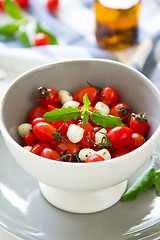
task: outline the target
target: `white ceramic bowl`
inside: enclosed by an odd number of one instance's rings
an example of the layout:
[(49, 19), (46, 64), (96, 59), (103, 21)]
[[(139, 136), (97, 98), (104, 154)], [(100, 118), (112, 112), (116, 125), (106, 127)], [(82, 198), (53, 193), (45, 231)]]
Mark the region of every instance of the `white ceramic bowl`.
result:
[[(116, 203), (124, 192), (127, 185), (127, 179), (133, 174), (149, 159), (158, 143), (160, 131), (159, 123), (160, 119), (160, 94), (156, 87), (143, 75), (137, 71), (127, 66), (113, 61), (88, 59), (90, 60), (78, 60), (56, 63), (43, 66), (30, 71), (22, 75), (10, 86), (3, 99), (1, 110), (1, 130), (6, 143), (15, 160), (31, 175), (38, 180), (41, 191), (44, 197), (53, 205), (64, 210), (79, 213), (88, 213), (100, 211), (109, 207)], [(73, 163), (59, 162), (42, 158), (27, 151), (19, 144), (21, 140), (16, 129), (21, 123), (26, 122), (27, 115), (32, 108), (36, 106), (37, 90), (39, 86), (52, 87), (58, 90), (65, 89), (73, 93), (81, 87), (87, 86), (87, 81), (102, 88), (108, 85), (116, 88), (120, 96), (120, 100), (129, 104), (134, 112), (138, 113), (142, 112), (146, 112), (150, 125), (148, 135), (148, 139), (145, 144), (130, 153), (120, 157), (107, 161), (91, 163)]]

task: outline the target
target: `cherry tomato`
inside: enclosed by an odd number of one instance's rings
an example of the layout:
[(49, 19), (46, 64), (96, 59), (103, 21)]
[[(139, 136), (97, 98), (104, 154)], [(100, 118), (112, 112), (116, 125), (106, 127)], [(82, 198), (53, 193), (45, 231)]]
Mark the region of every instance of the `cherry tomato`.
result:
[(109, 140), (112, 144), (113, 149), (120, 149), (128, 145), (129, 142), (131, 138), (132, 134), (132, 130), (129, 128), (125, 126), (118, 126), (113, 128), (108, 132), (108, 136)]
[(44, 157), (49, 159), (58, 160), (61, 156), (59, 153), (54, 150), (50, 148), (44, 148), (41, 152), (40, 156)]
[(134, 131), (132, 132), (143, 134), (141, 135), (145, 135), (145, 134), (148, 130), (149, 127), (147, 118), (146, 118), (145, 114), (136, 114), (138, 115), (134, 114), (136, 115), (131, 116), (129, 123), (129, 127)]
[(128, 153), (131, 152), (131, 149), (127, 147), (125, 147), (123, 148), (114, 150), (113, 155), (112, 153), (112, 158), (114, 158), (119, 157)]
[[(66, 142), (62, 139), (58, 142), (56, 142), (55, 146), (55, 150), (60, 154), (65, 152), (65, 154), (69, 154), (73, 155), (75, 153), (79, 151), (79, 146), (78, 148), (77, 144), (70, 142), (67, 138), (67, 142)], [(72, 158), (72, 161), (74, 161), (74, 158)], [(67, 161), (69, 158), (68, 156)]]
[(49, 104), (48, 106), (48, 110), (49, 112), (53, 110), (57, 109), (57, 108)]
[(144, 144), (146, 140), (144, 136), (142, 134), (138, 133), (132, 133), (132, 136), (130, 141), (129, 142), (128, 147), (132, 150), (133, 150), (139, 147)]
[(66, 122), (65, 122), (62, 120), (59, 121), (50, 123), (62, 134), (60, 135), (65, 136), (67, 134), (68, 128), (70, 124), (72, 124), (74, 123), (70, 120)]
[(4, 4), (5, 0), (0, 0), (0, 11), (4, 11)]
[(82, 104), (83, 106), (83, 97), (86, 93), (91, 104), (93, 107), (99, 99), (99, 96), (98, 91), (95, 87), (89, 86), (87, 87), (85, 87), (78, 90), (73, 96), (73, 100), (79, 102), (81, 106)]
[(40, 33), (36, 33), (34, 37), (33, 44), (35, 46), (49, 45), (50, 43), (49, 37), (44, 33), (38, 32)]
[(110, 114), (116, 117), (120, 117), (122, 122), (125, 123), (126, 123), (131, 113), (131, 109), (127, 104), (123, 103), (117, 103), (113, 105), (110, 110)]
[(35, 127), (33, 126), (39, 122), (49, 122), (43, 117), (38, 117), (34, 119), (33, 119), (32, 124), (32, 128)]
[(28, 118), (28, 122), (31, 123), (32, 123), (33, 119), (37, 118), (38, 117), (43, 117), (43, 115), (47, 112), (47, 108), (43, 106), (38, 106), (34, 108), (30, 111)]
[(51, 88), (40, 87), (39, 89), (39, 93), (40, 93), (38, 97), (38, 99), (41, 105), (45, 107), (48, 107), (48, 105), (51, 105), (55, 107), (58, 106), (59, 102), (60, 104), (60, 98), (59, 94), (55, 89)]
[(35, 124), (33, 128), (33, 132), (36, 138), (41, 141), (44, 142), (51, 143), (55, 142), (56, 139), (55, 138), (53, 135), (53, 133), (54, 133), (58, 130), (55, 127), (50, 124), (46, 122), (40, 122), (36, 124)]
[(52, 145), (48, 143), (41, 142), (36, 144), (31, 148), (30, 152), (31, 152), (37, 155), (40, 155), (43, 149), (46, 148), (52, 148)]
[(27, 134), (23, 139), (23, 145), (26, 146), (31, 146), (35, 145), (35, 144), (37, 140), (35, 136), (31, 133), (32, 134)]
[(58, 10), (59, 4), (59, 0), (47, 0), (46, 3), (47, 8), (50, 13), (54, 13)]
[(94, 130), (94, 134), (95, 134), (101, 130), (103, 128), (100, 126), (96, 126), (92, 129)]
[(101, 101), (110, 107), (111, 107), (118, 102), (119, 98), (118, 92), (117, 92), (115, 88), (108, 86), (104, 88), (103, 88), (100, 94), (101, 98), (100, 96)]
[(104, 158), (101, 156), (97, 154), (93, 154), (89, 156), (85, 161), (86, 163), (93, 162), (104, 161)]
[(27, 8), (25, 7), (29, 6), (29, 0), (13, 0), (22, 8)]
[(95, 141), (95, 137), (94, 130), (90, 123), (89, 122), (83, 126), (82, 127), (82, 122), (78, 122), (80, 123), (76, 124), (80, 127), (84, 129), (84, 132), (82, 140), (78, 143), (78, 145), (81, 149), (84, 148), (93, 148), (94, 144), (86, 137), (89, 137), (93, 142)]

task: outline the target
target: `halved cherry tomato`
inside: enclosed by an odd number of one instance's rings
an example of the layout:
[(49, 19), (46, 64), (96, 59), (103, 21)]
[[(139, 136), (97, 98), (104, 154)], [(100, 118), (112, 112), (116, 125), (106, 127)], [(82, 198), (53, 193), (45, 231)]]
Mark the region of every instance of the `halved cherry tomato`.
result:
[(145, 143), (146, 139), (145, 138), (142, 134), (138, 133), (132, 133), (132, 136), (130, 141), (129, 142), (128, 147), (132, 150), (136, 149)]
[(131, 149), (127, 147), (125, 147), (123, 148), (114, 150), (113, 155), (112, 153), (112, 158), (114, 158), (122, 156), (132, 151), (131, 150)]
[(50, 43), (50, 41), (48, 37), (45, 33), (39, 32), (40, 33), (36, 33), (33, 40), (33, 45), (36, 46), (49, 45)]
[(43, 117), (38, 117), (34, 119), (33, 119), (32, 124), (32, 128), (35, 127), (33, 126), (39, 122), (49, 122)]
[(52, 148), (52, 145), (48, 143), (40, 142), (36, 144), (31, 148), (30, 152), (31, 152), (37, 155), (40, 155), (43, 149), (46, 148)]
[(103, 88), (100, 94), (101, 98), (100, 96), (101, 101), (110, 107), (111, 107), (118, 102), (119, 98), (118, 92), (117, 92), (115, 88), (108, 86), (104, 88)]
[(89, 86), (87, 87), (85, 87), (78, 90), (73, 96), (73, 100), (79, 102), (81, 106), (82, 104), (83, 106), (83, 97), (86, 93), (91, 104), (93, 107), (99, 99), (99, 96), (98, 91), (95, 87)]
[(113, 105), (110, 110), (110, 114), (116, 117), (120, 117), (122, 122), (125, 123), (126, 123), (131, 113), (131, 109), (127, 104), (123, 103), (117, 103)]
[(143, 134), (141, 135), (145, 135), (145, 134), (148, 130), (149, 126), (148, 121), (145, 115), (146, 114), (133, 114), (135, 115), (131, 116), (129, 123), (129, 127), (134, 131), (132, 132)]
[(93, 162), (104, 161), (104, 158), (101, 156), (97, 154), (93, 154), (89, 156), (85, 161), (86, 163)]
[(65, 122), (62, 120), (59, 121), (50, 123), (62, 134), (60, 135), (65, 136), (67, 134), (68, 128), (70, 124), (72, 124), (74, 123), (70, 120), (66, 122)]
[(56, 89), (50, 88), (40, 87), (39, 89), (39, 93), (40, 93), (38, 97), (38, 99), (41, 105), (47, 107), (49, 106), (47, 105), (53, 105), (51, 106), (57, 107), (60, 102), (60, 98), (59, 94)]
[(26, 136), (23, 138), (23, 145), (26, 146), (31, 146), (35, 145), (35, 144), (37, 140), (35, 136), (31, 133), (31, 134), (24, 135)]
[(57, 160), (61, 157), (61, 155), (53, 149), (49, 148), (44, 148), (41, 152), (40, 156), (50, 159)]
[[(93, 148), (94, 145), (91, 141), (93, 141), (93, 142), (95, 141), (95, 137), (94, 130), (90, 123), (89, 122), (83, 126), (82, 124), (84, 123), (80, 122), (77, 125), (85, 130), (84, 131), (84, 132), (82, 140), (79, 143), (78, 141), (78, 145), (81, 149), (84, 148)], [(89, 137), (91, 140), (90, 142), (90, 140), (86, 137)]]
[(109, 140), (112, 144), (113, 149), (120, 149), (128, 145), (128, 144), (131, 139), (132, 133), (132, 129), (129, 128), (125, 126), (118, 126), (113, 128), (108, 132), (108, 136)]
[(49, 12), (54, 13), (58, 10), (59, 4), (59, 0), (46, 0), (46, 5)]
[(50, 143), (54, 143), (56, 139), (55, 138), (53, 135), (57, 130), (56, 128), (49, 123), (45, 122), (40, 122), (36, 124), (35, 124), (33, 128), (33, 132), (36, 138), (41, 141), (44, 142)]
[(28, 118), (28, 122), (31, 123), (32, 123), (33, 119), (37, 118), (38, 117), (43, 117), (43, 116), (47, 111), (47, 107), (42, 106), (38, 106), (34, 108), (30, 111)]

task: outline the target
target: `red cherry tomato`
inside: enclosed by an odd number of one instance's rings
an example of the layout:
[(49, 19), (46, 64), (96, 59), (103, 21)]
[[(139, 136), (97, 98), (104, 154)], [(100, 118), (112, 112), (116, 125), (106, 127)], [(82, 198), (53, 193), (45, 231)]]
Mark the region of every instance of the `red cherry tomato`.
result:
[(104, 88), (103, 88), (100, 94), (101, 98), (100, 96), (101, 101), (110, 107), (111, 107), (118, 102), (119, 98), (118, 92), (117, 92), (115, 88), (108, 86)]
[(33, 132), (36, 138), (41, 141), (44, 142), (50, 143), (54, 143), (56, 139), (55, 138), (53, 135), (53, 133), (54, 133), (58, 130), (50, 124), (46, 122), (40, 122), (36, 124), (35, 124), (33, 128)]
[(32, 134), (27, 134), (23, 139), (23, 145), (26, 146), (31, 146), (35, 145), (35, 144), (37, 140), (35, 136), (31, 133)]
[(113, 149), (120, 149), (128, 145), (129, 142), (131, 138), (132, 134), (132, 130), (129, 128), (125, 126), (118, 126), (113, 128), (108, 132), (108, 136), (109, 140), (112, 144)]
[(73, 100), (79, 102), (81, 106), (82, 104), (83, 106), (83, 97), (86, 93), (91, 104), (93, 107), (97, 102), (99, 100), (99, 96), (98, 91), (95, 87), (89, 86), (87, 87), (85, 87), (78, 90), (73, 96)]
[(55, 89), (51, 88), (40, 87), (39, 89), (39, 93), (40, 93), (38, 97), (38, 99), (41, 105), (45, 107), (48, 107), (48, 105), (53, 105), (51, 106), (57, 107), (60, 102), (60, 98), (59, 94)]
[(130, 141), (129, 142), (128, 147), (132, 150), (136, 149), (145, 143), (146, 139), (145, 138), (142, 134), (138, 133), (132, 133), (132, 136)]
[(68, 128), (70, 124), (74, 124), (73, 123), (70, 119), (69, 121), (65, 122), (62, 120), (59, 121), (50, 123), (58, 130), (59, 130), (59, 131), (63, 137), (64, 136), (67, 134)]
[(127, 147), (125, 147), (123, 148), (114, 150), (113, 155), (112, 153), (112, 158), (114, 158), (122, 156), (132, 151), (131, 150), (131, 149)]
[(30, 152), (31, 152), (37, 155), (40, 155), (43, 149), (46, 148), (52, 148), (52, 145), (48, 143), (41, 142), (36, 144), (31, 148)]
[(40, 156), (44, 157), (49, 159), (58, 160), (61, 156), (59, 153), (54, 150), (50, 148), (44, 148), (41, 152)]
[(145, 135), (145, 134), (148, 130), (149, 127), (147, 118), (146, 117), (144, 114), (139, 114), (131, 116), (131, 118), (129, 122), (129, 127), (134, 131), (132, 132), (143, 134), (141, 135)]
[(51, 105), (48, 105), (48, 110), (49, 112), (53, 110), (57, 109), (57, 108)]
[(44, 33), (38, 32), (40, 33), (36, 33), (34, 37), (33, 44), (35, 46), (49, 45), (50, 43), (49, 37)]
[(33, 126), (39, 122), (49, 122), (43, 117), (38, 117), (34, 119), (33, 119), (32, 124), (32, 128), (35, 127)]
[[(65, 152), (65, 154), (69, 154), (73, 155), (75, 153), (79, 151), (79, 146), (78, 148), (77, 144), (70, 142), (67, 138), (67, 143), (62, 139), (58, 142), (56, 142), (55, 146), (55, 150), (60, 154)], [(72, 158), (72, 161), (74, 161), (74, 158)], [(67, 159), (69, 159), (68, 157)]]
[(14, 0), (21, 8), (25, 8), (29, 6), (29, 0)]
[(93, 148), (94, 144), (86, 137), (89, 137), (93, 142), (95, 141), (95, 137), (94, 130), (90, 123), (89, 122), (83, 126), (82, 127), (82, 122), (78, 122), (80, 123), (76, 124), (80, 127), (84, 129), (84, 132), (82, 140), (78, 143), (78, 145), (81, 149), (84, 148)]
[(37, 118), (38, 117), (43, 117), (43, 115), (47, 112), (47, 108), (43, 106), (38, 106), (34, 108), (30, 111), (28, 118), (28, 122), (31, 123), (32, 123), (33, 119)]
[(110, 115), (112, 115), (116, 117), (120, 117), (122, 122), (125, 123), (126, 123), (131, 113), (131, 109), (127, 104), (123, 103), (117, 103), (113, 105), (110, 110)]
[(97, 154), (93, 154), (89, 156), (85, 161), (86, 163), (93, 162), (104, 161), (104, 158), (101, 156)]
[(58, 10), (59, 4), (59, 0), (46, 0), (46, 4), (47, 8), (50, 13), (54, 13)]
[(0, 0), (0, 11), (4, 11), (4, 4), (5, 0)]

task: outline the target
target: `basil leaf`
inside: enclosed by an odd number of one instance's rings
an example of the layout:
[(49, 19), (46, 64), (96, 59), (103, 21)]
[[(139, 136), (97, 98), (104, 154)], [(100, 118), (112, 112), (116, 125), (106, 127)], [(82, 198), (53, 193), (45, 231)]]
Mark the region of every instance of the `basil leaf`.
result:
[(15, 33), (15, 31), (17, 31), (22, 23), (21, 21), (15, 21), (15, 22), (7, 24), (0, 26), (0, 34), (6, 34), (11, 35)]
[(75, 120), (79, 117), (81, 113), (79, 109), (76, 107), (73, 108), (69, 106), (68, 108), (64, 108), (58, 109), (53, 110), (44, 114), (43, 116), (46, 120), (50, 122), (54, 122), (62, 120), (66, 122), (72, 119), (76, 119)]
[(87, 124), (89, 119), (89, 115), (91, 113), (87, 111), (85, 110), (84, 110), (81, 115), (82, 123), (83, 121), (82, 126), (83, 126)]
[(31, 47), (32, 46), (30, 42), (29, 38), (26, 32), (26, 25), (21, 25), (16, 33), (16, 36), (17, 38), (22, 44), (23, 45), (26, 47)]
[(13, 39), (13, 36), (8, 34), (0, 34), (0, 42), (4, 42), (9, 41)]
[(156, 188), (157, 195), (160, 196), (160, 171), (156, 171), (155, 178), (155, 183), (154, 184)]
[(23, 17), (20, 7), (13, 1), (9, 0), (5, 0), (4, 3), (4, 7), (6, 12), (7, 12), (15, 19), (23, 19)]
[(83, 97), (84, 110), (88, 110), (91, 104), (90, 100), (89, 102), (88, 96), (86, 93)]
[(139, 194), (146, 191), (149, 191), (153, 185), (155, 181), (155, 168), (152, 166), (148, 168), (136, 181), (127, 191), (121, 198), (121, 200), (122, 202), (128, 200), (132, 200), (136, 199)]
[(58, 43), (55, 36), (41, 27), (40, 23), (37, 23), (36, 32), (37, 33), (41, 32), (47, 35), (50, 41), (50, 44), (54, 45), (58, 45)]
[(105, 128), (110, 127), (108, 126), (113, 127), (114, 127), (118, 126), (123, 125), (120, 118), (118, 117), (116, 117), (108, 115), (107, 116), (100, 113), (96, 111), (92, 112), (94, 113), (90, 113), (91, 120), (95, 122), (96, 124), (101, 126)]

